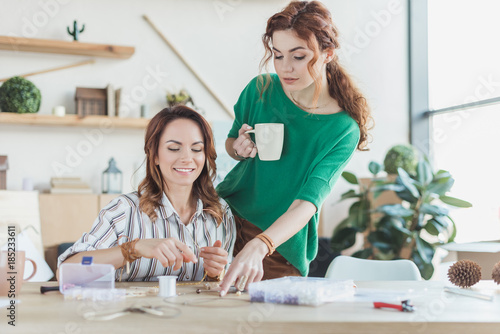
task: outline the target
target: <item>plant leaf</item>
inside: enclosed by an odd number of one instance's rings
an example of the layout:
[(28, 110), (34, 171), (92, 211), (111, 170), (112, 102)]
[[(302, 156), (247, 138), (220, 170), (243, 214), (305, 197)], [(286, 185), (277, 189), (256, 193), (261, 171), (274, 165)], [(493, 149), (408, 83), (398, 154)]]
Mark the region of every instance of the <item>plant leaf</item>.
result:
[(443, 230), (443, 226), (435, 220), (434, 219), (430, 219), (427, 223), (424, 228), (429, 234), (436, 236), (440, 234)]
[(398, 191), (402, 191), (406, 188), (404, 186), (397, 184), (384, 184), (382, 185), (373, 187), (371, 190), (375, 192), (379, 192), (388, 190), (397, 192)]
[(452, 225), (452, 232), (449, 238), (448, 237), (448, 242), (453, 242), (456, 236), (457, 232), (456, 225), (453, 219), (449, 216), (446, 217), (451, 221)]
[(350, 247), (354, 245), (356, 239), (356, 235), (358, 231), (356, 228), (348, 227), (340, 230), (332, 236), (331, 243), (331, 249), (335, 252), (339, 252)]
[(391, 204), (387, 205), (383, 205), (378, 207), (375, 211), (377, 212), (381, 212), (388, 215), (392, 216), (401, 217), (407, 217), (413, 215), (414, 211), (414, 210), (409, 209), (405, 208), (400, 204)]
[(444, 178), (450, 178), (451, 176), (451, 174), (447, 171), (443, 170), (439, 170), (434, 176), (434, 180), (438, 180)]
[(432, 260), (435, 251), (433, 246), (419, 236), (417, 236), (416, 241), (416, 247), (417, 251), (425, 263), (430, 263)]
[(374, 175), (377, 175), (382, 169), (382, 165), (376, 162), (372, 161), (373, 162), (370, 162), (368, 167), (370, 172)]
[(425, 160), (420, 160), (417, 166), (417, 177), (419, 181), (424, 187), (428, 185), (433, 179), (433, 175), (431, 167), (429, 163)]
[(363, 195), (356, 193), (356, 191), (352, 189), (348, 191), (341, 195), (340, 201), (350, 198), (359, 198)]
[(368, 200), (361, 200), (352, 204), (349, 210), (349, 215), (352, 225), (359, 228), (360, 231), (365, 230), (371, 217), (369, 210), (370, 204)]
[(373, 249), (371, 248), (365, 248), (365, 249), (357, 251), (356, 252), (352, 254), (352, 257), (360, 258), (365, 259), (369, 258), (373, 253)]
[(467, 208), (472, 207), (472, 204), (469, 202), (456, 198), (444, 195), (443, 195), (439, 197), (440, 200), (446, 204), (451, 205), (457, 207), (463, 208)]
[(416, 230), (421, 230), (424, 224), (424, 222), (425, 214), (421, 212), (418, 215), (417, 220), (418, 218)]
[(451, 189), (454, 183), (454, 180), (451, 176), (447, 178), (436, 179), (428, 185), (427, 190), (429, 193), (433, 193), (438, 195), (441, 196), (443, 195)]
[(420, 273), (423, 278), (427, 280), (431, 278), (434, 271), (434, 268), (431, 262), (429, 263), (424, 261), (421, 257), (418, 252), (413, 252), (412, 259), (419, 269)]
[(395, 255), (393, 251), (389, 251), (391, 252), (380, 252), (376, 253), (375, 258), (377, 260), (391, 260), (395, 259)]
[(370, 233), (368, 236), (368, 240), (373, 246), (374, 247), (378, 249), (382, 252), (388, 252), (392, 250), (393, 248), (393, 241), (391, 235), (387, 230), (383, 229), (379, 229)]
[(436, 216), (432, 218), (436, 223), (440, 224), (443, 228), (443, 229), (447, 229), (450, 224), (449, 225), (449, 220), (447, 220), (445, 216)]
[(347, 227), (352, 227), (350, 216), (348, 216), (348, 217), (341, 221), (335, 228), (333, 234), (334, 235), (340, 231), (341, 230)]
[(403, 218), (390, 216), (385, 216), (388, 217), (387, 222), (389, 223), (391, 227), (399, 231), (405, 235), (407, 236), (411, 236), (411, 231), (406, 228), (405, 220)]
[(417, 202), (419, 198), (415, 198), (405, 187), (404, 190), (400, 191), (396, 191), (397, 196), (403, 200), (404, 200), (412, 204)]
[(342, 174), (342, 177), (348, 182), (352, 184), (359, 184), (357, 177), (353, 174), (349, 172), (344, 171)]
[(447, 208), (440, 206), (424, 203), (420, 208), (420, 212), (426, 214), (428, 214), (434, 216), (444, 216), (448, 215), (449, 211)]
[(418, 191), (418, 190), (413, 183), (414, 183), (414, 181), (405, 170), (399, 167), (398, 170), (398, 175), (401, 182), (406, 189), (411, 193), (413, 197), (418, 198), (420, 195)]

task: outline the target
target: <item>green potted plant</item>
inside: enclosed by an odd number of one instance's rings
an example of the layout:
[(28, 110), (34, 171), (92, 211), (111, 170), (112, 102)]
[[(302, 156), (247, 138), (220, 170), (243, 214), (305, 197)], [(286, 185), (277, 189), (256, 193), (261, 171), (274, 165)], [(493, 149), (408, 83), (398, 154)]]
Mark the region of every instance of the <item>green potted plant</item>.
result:
[(30, 81), (22, 77), (12, 77), (0, 86), (0, 109), (4, 112), (27, 113), (35, 113), (39, 111), (41, 102), (41, 94), (38, 88)]
[[(334, 231), (331, 241), (331, 246), (334, 251), (339, 252), (354, 245), (357, 233), (364, 233), (364, 244), (362, 249), (354, 253), (353, 257), (387, 260), (404, 258), (413, 260), (419, 268), (423, 278), (428, 279), (432, 276), (434, 269), (432, 261), (437, 246), (454, 240), (456, 233), (456, 228), (446, 205), (465, 208), (473, 206), (468, 202), (446, 195), (453, 185), (454, 180), (448, 171), (440, 170), (434, 173), (427, 159), (421, 159), (417, 164), (415, 175), (411, 175), (400, 166), (397, 170), (397, 178), (393, 181), (382, 181), (375, 178), (369, 186), (360, 186), (360, 182), (352, 173), (344, 172), (342, 176), (350, 183), (358, 186), (358, 190), (351, 190), (342, 195), (341, 201), (348, 198), (358, 198), (350, 207), (348, 217), (341, 222)], [(372, 208), (369, 196), (372, 192), (375, 196), (382, 191), (394, 191), (401, 200), (400, 204), (387, 204)], [(370, 171), (375, 177), (378, 172), (376, 165), (372, 161)], [(373, 213), (379, 213), (378, 218), (374, 219)]]
[(415, 175), (418, 162), (419, 162), (419, 154), (417, 149), (413, 145), (407, 144), (400, 144), (392, 147), (388, 150), (384, 159), (384, 170), (389, 174), (397, 174), (398, 168), (403, 168), (407, 173), (411, 175)]
[(183, 89), (176, 93), (167, 92), (166, 96), (167, 102), (170, 108), (171, 107), (178, 104), (186, 105), (187, 103), (191, 103), (194, 107), (194, 103), (193, 100), (190, 95), (186, 90)]

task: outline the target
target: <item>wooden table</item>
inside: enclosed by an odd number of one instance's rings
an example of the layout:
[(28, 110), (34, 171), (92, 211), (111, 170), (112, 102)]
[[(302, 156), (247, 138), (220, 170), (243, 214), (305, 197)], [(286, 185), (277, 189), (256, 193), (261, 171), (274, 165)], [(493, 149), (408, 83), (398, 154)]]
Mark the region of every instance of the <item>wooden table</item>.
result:
[[(390, 309), (374, 309), (371, 302), (339, 302), (327, 304), (317, 307), (254, 303), (249, 303), (249, 297), (246, 293), (239, 296), (231, 294), (221, 300), (215, 292), (204, 292), (196, 295), (196, 286), (188, 286), (178, 287), (177, 292), (186, 294), (168, 299), (176, 305), (166, 304), (162, 298), (154, 296), (128, 298), (124, 301), (111, 303), (83, 301), (68, 301), (58, 292), (50, 292), (44, 295), (39, 292), (40, 285), (55, 285), (55, 282), (43, 283), (24, 283), (20, 297), (20, 303), (16, 303), (16, 327), (8, 326), (5, 306), (0, 313), (0, 333), (63, 333), (67, 334), (104, 333), (243, 333), (437, 333), (500, 333), (500, 289), (491, 281), (481, 281), (478, 286), (495, 294), (495, 301), (487, 301), (443, 292), (444, 282), (431, 281), (409, 282), (398, 281), (396, 282), (357, 282), (358, 289), (376, 289), (383, 292), (389, 290), (410, 292), (416, 311), (411, 313), (401, 312)], [(123, 308), (134, 304), (169, 305), (182, 313), (175, 318), (165, 319), (143, 314), (131, 314), (108, 321), (84, 320), (83, 313), (91, 311), (103, 311)], [(117, 289), (132, 286), (151, 286), (155, 283), (117, 283)], [(193, 303), (189, 305), (183, 305), (184, 302)]]

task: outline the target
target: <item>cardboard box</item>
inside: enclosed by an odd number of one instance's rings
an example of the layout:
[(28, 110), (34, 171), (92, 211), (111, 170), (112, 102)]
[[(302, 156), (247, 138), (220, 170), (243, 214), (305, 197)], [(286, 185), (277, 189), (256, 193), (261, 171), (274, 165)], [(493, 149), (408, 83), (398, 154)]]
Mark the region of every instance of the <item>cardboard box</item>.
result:
[(481, 268), (482, 279), (488, 280), (492, 279), (492, 269), (495, 264), (500, 261), (500, 241), (487, 241), (483, 242), (461, 243), (451, 243), (440, 247), (450, 252), (443, 262), (450, 261), (470, 260), (479, 264)]

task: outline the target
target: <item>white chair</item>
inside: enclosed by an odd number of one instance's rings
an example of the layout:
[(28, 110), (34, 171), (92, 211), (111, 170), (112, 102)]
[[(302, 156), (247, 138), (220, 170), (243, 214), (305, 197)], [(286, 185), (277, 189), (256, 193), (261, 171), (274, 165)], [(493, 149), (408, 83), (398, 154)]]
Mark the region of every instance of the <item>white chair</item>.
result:
[(337, 256), (330, 264), (325, 275), (326, 278), (341, 280), (350, 279), (357, 281), (401, 280), (421, 280), (421, 276), (418, 268), (415, 263), (409, 260), (373, 260), (361, 259), (348, 256)]

